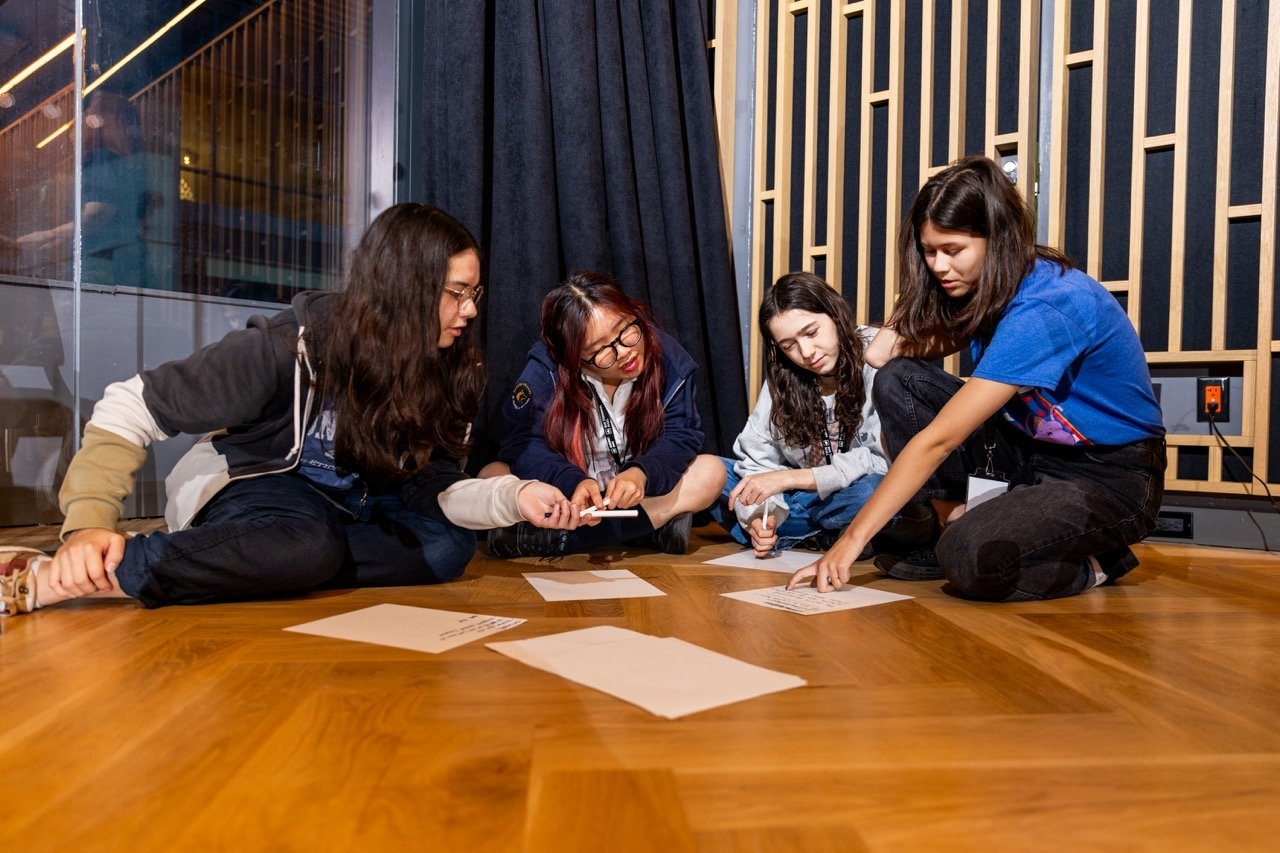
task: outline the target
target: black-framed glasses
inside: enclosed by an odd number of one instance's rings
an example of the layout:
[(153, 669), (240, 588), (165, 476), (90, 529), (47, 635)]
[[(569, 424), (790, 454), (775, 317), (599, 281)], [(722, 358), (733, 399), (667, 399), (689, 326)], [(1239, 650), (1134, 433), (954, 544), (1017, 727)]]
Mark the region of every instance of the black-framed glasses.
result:
[(607, 369), (615, 364), (619, 358), (618, 347), (622, 346), (630, 348), (635, 346), (641, 341), (643, 334), (639, 319), (635, 319), (625, 326), (611, 342), (596, 350), (590, 358), (583, 359), (583, 364), (590, 364), (600, 369)]
[(460, 306), (468, 302), (474, 304), (478, 304), (484, 292), (484, 285), (477, 285), (470, 288), (459, 290), (445, 286), (444, 290), (456, 299)]

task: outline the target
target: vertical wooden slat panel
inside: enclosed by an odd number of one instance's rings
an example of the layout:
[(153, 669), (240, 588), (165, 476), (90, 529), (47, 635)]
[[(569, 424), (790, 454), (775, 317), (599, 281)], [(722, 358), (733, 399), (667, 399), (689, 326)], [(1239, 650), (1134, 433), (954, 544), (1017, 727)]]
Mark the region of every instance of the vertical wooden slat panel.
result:
[[(1173, 208), (1171, 212), (1172, 246), (1169, 287), (1170, 291), (1168, 346), (1170, 352), (1181, 351), (1182, 326), (1181, 321), (1184, 296), (1184, 271), (1185, 257), (1183, 236), (1186, 228), (1186, 198), (1188, 149), (1187, 140), (1190, 99), (1192, 0), (1182, 0), (1179, 4), (1179, 27), (1175, 107)], [(1214, 465), (1211, 451), (1210, 479), (1220, 470), (1220, 465)]]
[(1214, 238), (1213, 251), (1213, 281), (1211, 344), (1214, 349), (1224, 349), (1226, 345), (1225, 322), (1227, 303), (1227, 266), (1230, 190), (1232, 112), (1231, 108), (1234, 86), (1235, 0), (1226, 0), (1222, 3), (1221, 50), (1218, 109), (1219, 137), (1219, 149), (1216, 164), (1213, 221)]
[(920, 135), (919, 172), (922, 179), (933, 173), (932, 143), (935, 108), (934, 78), (931, 72), (934, 60), (936, 33), (936, 19), (935, 0), (921, 0), (922, 12), (921, 52), (919, 62), (921, 79), (920, 100)]
[(966, 87), (965, 86), (965, 70), (967, 66), (968, 0), (952, 0), (951, 29), (951, 45), (949, 143), (949, 160), (956, 160), (964, 153)]
[(890, 87), (888, 91), (889, 127), (885, 216), (884, 250), (885, 254), (884, 304), (886, 314), (891, 309), (898, 289), (897, 232), (902, 213), (903, 125), (904, 104), (903, 93), (906, 61), (905, 52), (905, 3), (890, 3), (891, 14), (890, 37)]
[(815, 256), (826, 253), (825, 245), (819, 248), (815, 238), (815, 217), (817, 205), (817, 177), (816, 157), (817, 153), (819, 52), (820, 40), (818, 30), (821, 25), (820, 4), (812, 0), (803, 0), (792, 4), (792, 20), (801, 15), (805, 15), (807, 36), (806, 42), (805, 83), (806, 102), (804, 112), (805, 131), (804, 135), (805, 145), (799, 153), (803, 163), (804, 182), (802, 200), (802, 225), (803, 245), (801, 254), (804, 269), (813, 269)]
[(845, 207), (843, 193), (848, 165), (845, 161), (847, 84), (844, 71), (848, 56), (847, 15), (845, 10), (835, 1), (829, 20), (824, 23), (831, 30), (829, 66), (826, 72), (830, 76), (828, 116), (828, 154), (831, 164), (828, 171), (826, 232), (827, 236), (828, 280), (842, 289), (844, 284), (841, 276), (844, 260), (843, 230), (842, 225)]
[[(1067, 160), (1064, 149), (1066, 137), (1067, 107), (1066, 89), (1067, 69), (1067, 56), (1069, 41), (1070, 0), (1063, 0), (1055, 5), (1055, 16), (1053, 28), (1054, 38), (1051, 89), (1064, 96), (1055, 99), (1051, 115), (1050, 146), (1050, 162), (1043, 171), (1042, 180), (1050, 187), (1061, 187), (1065, 185)], [(1065, 231), (1065, 194), (1061, 192), (1051, 193), (1048, 209), (1049, 216), (1047, 233), (1049, 242), (1056, 246), (1062, 245)]]
[(876, 17), (880, 12), (874, 2), (865, 2), (862, 6), (863, 30), (862, 58), (861, 125), (863, 131), (859, 149), (859, 156), (863, 169), (863, 178), (859, 183), (859, 193), (858, 206), (862, 225), (859, 230), (858, 275), (859, 280), (857, 314), (860, 319), (868, 318), (870, 311), (870, 288), (881, 284), (870, 282), (870, 273), (872, 236), (870, 226), (872, 180), (868, 170), (871, 160), (873, 127), (872, 118), (874, 86), (874, 36), (876, 28)]
[(1106, 78), (1108, 37), (1106, 23), (1109, 9), (1107, 0), (1095, 0), (1092, 45), (1091, 145), (1087, 239), (1088, 273), (1098, 280), (1102, 280), (1102, 242), (1103, 178), (1105, 174), (1106, 136), (1107, 123)]
[[(1276, 251), (1278, 160), (1280, 156), (1280, 2), (1270, 0), (1268, 11), (1268, 29), (1265, 78), (1266, 84), (1263, 131), (1262, 180), (1261, 192), (1258, 299), (1258, 356), (1256, 370), (1257, 405), (1253, 409), (1254, 435), (1261, 437), (1268, 436), (1268, 430), (1277, 428), (1271, 421), (1272, 408), (1276, 401), (1271, 398), (1273, 360), (1270, 355), (1279, 349), (1273, 339), (1276, 331), (1273, 327), (1275, 300)], [(1268, 472), (1267, 482), (1279, 482), (1280, 476), (1270, 470), (1269, 443), (1263, 439), (1255, 447), (1254, 461), (1257, 469)]]
[(1130, 284), (1128, 299), (1128, 313), (1136, 328), (1141, 329), (1141, 303), (1142, 299), (1141, 276), (1142, 247), (1144, 231), (1141, 200), (1144, 196), (1145, 180), (1147, 117), (1147, 83), (1149, 56), (1150, 0), (1137, 0), (1135, 35), (1134, 86), (1133, 104), (1134, 118), (1131, 177), (1130, 234), (1128, 280)]
[(749, 328), (750, 352), (748, 386), (749, 405), (754, 406), (762, 379), (761, 340), (757, 330), (759, 310), (772, 270), (765, 268), (765, 231), (763, 224), (773, 198), (772, 187), (767, 186), (767, 159), (773, 158), (767, 141), (770, 137), (768, 101), (770, 96), (768, 89), (769, 73), (769, 45), (777, 30), (777, 22), (771, 18), (769, 1), (762, 0), (757, 7), (756, 106), (756, 120), (754, 130), (754, 146), (753, 195), (756, 200), (753, 205), (755, 232), (752, 239), (752, 267), (756, 272), (751, 283), (751, 314)]

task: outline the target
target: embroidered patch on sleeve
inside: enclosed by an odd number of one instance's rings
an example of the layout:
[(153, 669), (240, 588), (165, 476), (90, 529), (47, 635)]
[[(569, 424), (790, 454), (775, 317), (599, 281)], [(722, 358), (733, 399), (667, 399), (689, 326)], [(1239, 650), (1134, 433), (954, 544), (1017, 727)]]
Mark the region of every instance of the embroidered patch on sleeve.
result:
[(518, 382), (514, 388), (512, 394), (512, 403), (516, 409), (521, 409), (527, 405), (532, 398), (531, 388), (526, 382)]

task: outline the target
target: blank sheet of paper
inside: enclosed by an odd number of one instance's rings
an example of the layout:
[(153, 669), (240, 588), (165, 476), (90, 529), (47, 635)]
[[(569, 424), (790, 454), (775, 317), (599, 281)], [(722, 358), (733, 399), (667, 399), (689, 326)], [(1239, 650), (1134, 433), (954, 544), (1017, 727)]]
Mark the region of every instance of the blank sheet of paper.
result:
[(838, 611), (910, 599), (913, 597), (865, 587), (847, 585), (832, 592), (820, 593), (809, 587), (802, 587), (789, 591), (783, 586), (728, 593), (722, 593), (723, 596), (790, 612), (808, 615)]
[(666, 595), (661, 590), (626, 569), (593, 570), (528, 573), (522, 574), (546, 601), (563, 601), (649, 597)]
[(382, 604), (290, 627), (283, 630), (320, 636), (389, 646), (430, 653), (439, 653), (523, 623), (525, 619), (470, 614), (393, 604)]
[(811, 552), (791, 550), (783, 551), (771, 557), (756, 558), (753, 550), (748, 549), (727, 556), (705, 561), (706, 564), (742, 568), (755, 569), (790, 574), (817, 561), (821, 555), (817, 552)]
[(612, 626), (600, 626), (525, 640), (488, 643), (487, 647), (521, 662), (613, 696), (669, 719), (805, 685), (804, 679), (752, 665), (672, 637), (660, 638)]

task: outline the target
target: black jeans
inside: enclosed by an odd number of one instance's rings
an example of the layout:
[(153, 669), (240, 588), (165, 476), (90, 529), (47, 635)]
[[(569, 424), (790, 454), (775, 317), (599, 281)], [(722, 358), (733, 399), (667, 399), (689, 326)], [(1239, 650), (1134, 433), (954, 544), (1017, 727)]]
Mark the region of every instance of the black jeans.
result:
[(317, 588), (411, 585), (448, 581), (460, 575), (475, 551), (475, 533), (406, 509), (395, 494), (367, 494), (361, 489), (334, 491), (319, 489), (298, 473), (285, 473), (233, 481), (200, 511), (191, 528), (173, 533), (155, 533), (126, 540), (125, 555), (115, 574), (122, 590), (148, 607), (254, 599), (298, 593)]
[[(1010, 491), (973, 509), (945, 529), (934, 549), (949, 582), (947, 591), (963, 597), (994, 601), (1046, 599), (1077, 594), (1091, 585), (1094, 575), (1088, 558), (1094, 556), (1112, 581), (1138, 564), (1128, 547), (1152, 531), (1161, 502), (1167, 460), (1164, 439), (1149, 439), (1125, 445), (1057, 445), (1028, 438), (997, 414), (944, 461), (924, 485), (922, 497), (964, 501), (968, 475), (987, 465), (986, 445), (993, 444), (994, 467), (1010, 478)], [(927, 425), (963, 384), (934, 364), (902, 357), (888, 363), (877, 374), (872, 393), (882, 424), (884, 446), (893, 457)]]

